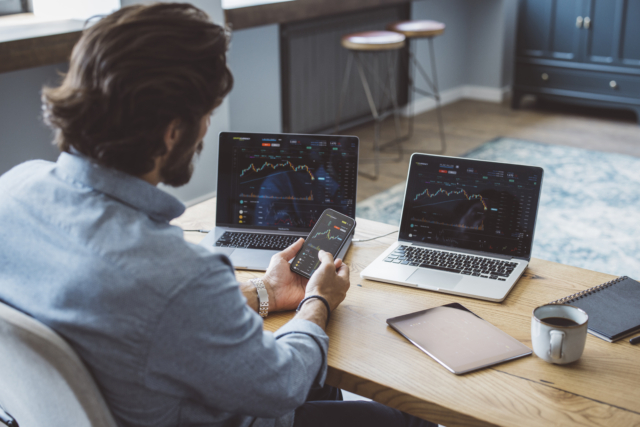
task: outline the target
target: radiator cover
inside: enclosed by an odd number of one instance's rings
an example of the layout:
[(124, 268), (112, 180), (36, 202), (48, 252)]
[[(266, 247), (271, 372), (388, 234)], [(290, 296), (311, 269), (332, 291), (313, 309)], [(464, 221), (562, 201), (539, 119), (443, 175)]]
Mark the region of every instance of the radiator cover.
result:
[[(335, 128), (335, 121), (341, 89), (347, 62), (348, 51), (341, 46), (340, 42), (342, 35), (361, 31), (384, 30), (389, 23), (409, 19), (410, 11), (408, 3), (389, 7), (377, 8), (308, 21), (280, 25), (283, 131), (297, 133), (332, 133)], [(400, 105), (407, 105), (407, 76), (408, 58), (406, 48), (399, 50), (381, 53), (365, 53), (361, 55), (367, 71), (367, 78), (378, 107), (381, 107), (383, 93), (374, 82), (372, 71), (372, 63), (376, 58), (384, 62), (384, 55), (390, 55), (391, 59), (396, 61), (395, 78)], [(340, 129), (344, 129), (373, 119), (355, 64), (350, 74), (349, 89), (343, 104)], [(386, 102), (385, 108), (389, 107), (390, 102)]]

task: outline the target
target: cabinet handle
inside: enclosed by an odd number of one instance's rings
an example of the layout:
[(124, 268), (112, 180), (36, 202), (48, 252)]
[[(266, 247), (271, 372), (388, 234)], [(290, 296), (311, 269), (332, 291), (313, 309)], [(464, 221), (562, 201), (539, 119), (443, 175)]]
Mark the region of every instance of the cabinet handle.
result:
[(549, 79), (549, 75), (546, 73), (542, 73), (541, 78), (544, 81), (548, 81)]
[(585, 29), (589, 29), (590, 27), (591, 19), (589, 17), (585, 17), (584, 20), (584, 27)]
[(583, 18), (582, 16), (578, 16), (576, 19), (576, 26), (578, 29), (582, 28), (583, 22)]
[(610, 81), (609, 86), (614, 89), (616, 89), (618, 86), (617, 82), (615, 80), (611, 80), (613, 81)]

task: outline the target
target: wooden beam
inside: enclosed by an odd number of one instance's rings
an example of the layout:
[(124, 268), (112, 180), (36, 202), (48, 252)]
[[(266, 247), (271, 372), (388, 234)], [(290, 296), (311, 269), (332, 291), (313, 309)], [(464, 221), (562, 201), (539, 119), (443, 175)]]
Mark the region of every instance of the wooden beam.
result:
[(411, 0), (296, 0), (284, 2), (268, 4), (225, 10), (226, 21), (232, 30), (238, 30), (265, 25), (286, 23), (316, 18), (355, 11), (409, 2)]
[(6, 72), (68, 61), (73, 47), (81, 35), (81, 31), (76, 31), (68, 33), (51, 35), (39, 37), (7, 41), (0, 43), (0, 72)]

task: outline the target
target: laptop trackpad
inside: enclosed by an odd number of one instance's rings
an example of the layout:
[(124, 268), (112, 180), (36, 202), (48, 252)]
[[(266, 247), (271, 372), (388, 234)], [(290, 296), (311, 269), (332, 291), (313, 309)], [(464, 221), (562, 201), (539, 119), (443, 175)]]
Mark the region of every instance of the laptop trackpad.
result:
[(221, 247), (213, 246), (212, 249), (213, 252), (223, 254), (231, 258), (231, 254), (237, 249), (233, 247)]
[(237, 268), (242, 268), (266, 270), (270, 262), (272, 256), (279, 251), (267, 250), (260, 250), (237, 248), (231, 257), (232, 264)]
[(435, 287), (447, 290), (453, 290), (458, 283), (464, 278), (464, 276), (422, 268), (418, 268), (406, 281), (410, 283), (420, 285), (424, 285), (428, 287)]

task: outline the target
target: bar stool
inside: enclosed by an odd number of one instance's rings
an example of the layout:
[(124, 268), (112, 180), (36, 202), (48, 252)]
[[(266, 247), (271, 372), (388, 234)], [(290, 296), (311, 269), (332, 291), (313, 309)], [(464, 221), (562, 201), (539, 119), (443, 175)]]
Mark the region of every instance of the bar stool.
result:
[[(393, 64), (388, 55), (384, 55), (386, 59), (386, 68), (387, 78), (379, 79), (380, 65), (379, 57), (381, 53), (404, 48), (406, 37), (398, 32), (384, 31), (370, 31), (348, 34), (342, 37), (340, 44), (349, 51), (346, 69), (341, 92), (339, 106), (336, 117), (336, 133), (339, 126), (344, 100), (348, 87), (349, 79), (354, 60), (356, 64), (364, 90), (374, 121), (374, 175), (359, 171), (359, 175), (375, 180), (379, 177), (380, 153), (380, 123), (392, 113), (394, 116), (397, 138), (386, 144), (397, 142), (398, 148), (398, 160), (402, 159), (401, 137), (399, 111), (394, 75)], [(379, 111), (366, 76), (361, 55), (366, 53), (374, 53), (375, 63), (373, 67), (374, 81), (389, 99), (380, 101), (380, 110), (390, 100), (392, 107), (386, 111)], [(388, 86), (384, 83), (386, 79)]]
[[(438, 85), (433, 41), (434, 37), (438, 36), (444, 33), (446, 27), (444, 23), (430, 20), (411, 20), (393, 23), (387, 26), (388, 30), (404, 35), (408, 39), (410, 64), (409, 69), (409, 117), (408, 132), (405, 138), (409, 139), (413, 135), (414, 105), (413, 101), (415, 92), (433, 98), (436, 103), (436, 110), (438, 121), (441, 143), (441, 149), (435, 153), (443, 153), (446, 149), (446, 145), (442, 115), (441, 106), (441, 100)], [(432, 76), (431, 78), (421, 65), (417, 60), (412, 48), (411, 39), (426, 38), (429, 44), (431, 71)], [(426, 90), (416, 87), (415, 82), (415, 73), (414, 68), (418, 70), (428, 85), (430, 90)], [(414, 67), (410, 67), (412, 63)]]

